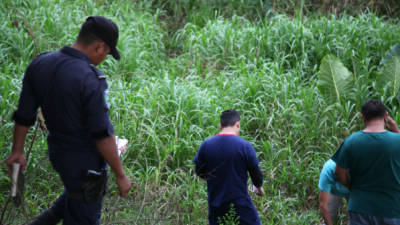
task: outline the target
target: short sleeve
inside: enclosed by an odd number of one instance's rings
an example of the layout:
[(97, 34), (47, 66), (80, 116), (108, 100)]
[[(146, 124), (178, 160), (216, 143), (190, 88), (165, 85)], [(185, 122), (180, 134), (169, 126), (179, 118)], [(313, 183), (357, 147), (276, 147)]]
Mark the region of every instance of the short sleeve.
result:
[(251, 144), (248, 143), (246, 147), (246, 157), (247, 169), (249, 170), (258, 167), (259, 162), (258, 161), (255, 150), (254, 149)]
[(25, 73), (23, 80), (22, 89), (20, 95), (18, 107), (14, 113), (12, 118), (17, 124), (28, 127), (32, 126), (35, 122), (37, 113), (38, 105), (32, 85), (30, 80), (33, 74), (33, 61), (28, 67)]
[(105, 79), (100, 79), (92, 74), (87, 76), (87, 78), (84, 82), (83, 87), (83, 108), (86, 120), (88, 125), (88, 129), (91, 136), (95, 139), (100, 139), (108, 137), (113, 135), (113, 127), (110, 121), (109, 116), (109, 107), (106, 101), (107, 93), (107, 84)]
[(329, 180), (329, 175), (327, 166), (326, 166), (327, 164), (325, 163), (322, 170), (321, 171), (320, 175), (319, 182), (318, 186), (320, 190), (324, 192), (331, 193), (331, 188), (333, 184), (332, 183), (330, 178)]
[(343, 142), (332, 157), (331, 159), (336, 163), (336, 165), (340, 167), (340, 168), (347, 169), (349, 168), (349, 162), (350, 160), (348, 150), (348, 142), (349, 141), (345, 140)]

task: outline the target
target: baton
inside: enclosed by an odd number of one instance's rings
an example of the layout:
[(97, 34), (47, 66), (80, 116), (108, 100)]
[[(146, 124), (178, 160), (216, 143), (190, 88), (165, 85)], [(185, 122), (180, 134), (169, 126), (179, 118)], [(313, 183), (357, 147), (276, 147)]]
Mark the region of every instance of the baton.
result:
[(11, 197), (13, 197), (13, 198), (17, 196), (17, 192), (18, 176), (20, 168), (20, 164), (18, 163), (13, 163), (12, 166), (12, 182), (11, 193)]

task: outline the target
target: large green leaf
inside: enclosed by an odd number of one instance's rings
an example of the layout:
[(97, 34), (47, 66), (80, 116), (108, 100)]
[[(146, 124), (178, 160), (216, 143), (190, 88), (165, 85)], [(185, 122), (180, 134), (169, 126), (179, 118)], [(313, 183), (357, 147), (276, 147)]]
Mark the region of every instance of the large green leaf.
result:
[(398, 43), (391, 48), (387, 55), (382, 62), (382, 64), (386, 64), (386, 62), (387, 62), (395, 56), (400, 56), (400, 42)]
[(318, 87), (320, 91), (327, 99), (333, 103), (337, 102), (341, 103), (342, 99), (350, 93), (352, 88), (352, 84), (353, 78), (351, 73), (343, 64), (338, 58), (332, 55), (326, 55), (322, 60), (318, 74)]
[[(383, 68), (380, 73), (377, 82), (377, 88), (382, 88), (386, 87), (389, 88), (389, 93), (387, 93), (391, 96), (396, 96), (400, 87), (400, 56), (394, 56), (384, 64)], [(397, 96), (399, 103), (399, 96)]]
[(400, 104), (400, 91), (399, 72), (399, 68), (400, 46), (400, 42), (399, 42), (391, 48), (387, 55), (382, 62), (383, 66), (383, 68), (377, 81), (377, 86), (378, 88), (382, 88), (386, 86), (389, 86), (390, 90), (390, 95), (393, 96), (397, 95), (397, 100)]

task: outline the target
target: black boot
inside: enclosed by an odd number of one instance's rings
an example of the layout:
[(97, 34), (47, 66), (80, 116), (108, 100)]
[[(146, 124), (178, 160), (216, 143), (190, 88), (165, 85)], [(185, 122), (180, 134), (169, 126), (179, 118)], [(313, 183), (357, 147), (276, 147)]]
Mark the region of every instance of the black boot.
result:
[(55, 225), (59, 222), (61, 221), (61, 217), (58, 216), (50, 209), (43, 211), (38, 217), (34, 218), (36, 219), (27, 225)]

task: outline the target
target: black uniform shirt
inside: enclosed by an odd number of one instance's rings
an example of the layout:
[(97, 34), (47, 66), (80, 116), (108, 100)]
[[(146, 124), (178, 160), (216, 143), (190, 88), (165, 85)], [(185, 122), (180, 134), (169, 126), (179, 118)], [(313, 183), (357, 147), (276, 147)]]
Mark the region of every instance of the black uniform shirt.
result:
[(79, 51), (70, 47), (65, 46), (58, 52), (51, 52), (40, 55), (31, 62), (26, 71), (23, 81), (23, 85), (18, 107), (13, 116), (13, 120), (18, 124), (26, 126), (30, 126), (34, 124), (38, 107), (42, 108), (47, 127), (49, 131), (49, 144), (62, 142), (77, 147), (94, 147), (94, 140), (104, 138), (113, 135), (113, 128), (109, 118), (108, 112), (109, 108), (106, 101), (107, 93), (107, 85), (104, 74), (91, 64), (90, 60), (86, 55)]

